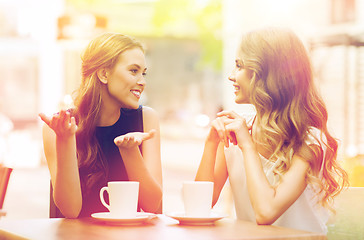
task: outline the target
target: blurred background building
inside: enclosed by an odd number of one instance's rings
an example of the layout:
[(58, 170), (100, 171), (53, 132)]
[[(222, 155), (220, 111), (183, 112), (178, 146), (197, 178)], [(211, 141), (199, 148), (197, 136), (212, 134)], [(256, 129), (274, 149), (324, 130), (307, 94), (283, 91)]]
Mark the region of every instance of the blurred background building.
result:
[[(33, 206), (32, 216), (40, 216), (37, 206), (48, 202), (49, 192), (43, 191), (50, 184), (43, 154), (41, 135), (41, 123), (37, 116), (40, 111), (51, 114), (72, 104), (71, 94), (80, 84), (80, 55), (90, 39), (103, 32), (110, 31), (131, 35), (141, 40), (146, 46), (148, 67), (147, 86), (142, 99), (143, 104), (151, 106), (158, 111), (161, 121), (162, 147), (162, 160), (164, 169), (165, 191), (167, 198), (165, 209), (173, 209), (169, 203), (179, 201), (176, 185), (187, 178), (192, 178), (197, 169), (209, 123), (221, 109), (234, 109), (238, 111), (254, 111), (250, 106), (237, 106), (233, 100), (232, 87), (227, 78), (234, 65), (235, 51), (242, 33), (267, 25), (291, 27), (303, 40), (310, 52), (318, 85), (325, 99), (329, 112), (329, 128), (340, 141), (340, 159), (350, 174), (350, 180), (353, 186), (364, 186), (364, 0), (274, 0), (95, 0), (0, 0), (0, 162), (15, 168), (9, 184), (10, 197), (19, 198), (25, 194), (38, 197), (23, 208)], [(6, 200), (5, 207), (15, 210), (9, 212), (8, 216), (21, 217), (24, 212), (16, 205)], [(41, 216), (47, 215), (48, 208), (43, 206)], [(32, 187), (26, 189), (19, 187), (33, 182)]]

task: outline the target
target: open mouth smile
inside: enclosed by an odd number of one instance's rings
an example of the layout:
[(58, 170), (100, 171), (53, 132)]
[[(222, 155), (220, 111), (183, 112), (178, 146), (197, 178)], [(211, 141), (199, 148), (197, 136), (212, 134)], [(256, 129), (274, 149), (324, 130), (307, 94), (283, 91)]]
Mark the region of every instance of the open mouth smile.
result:
[(131, 90), (130, 92), (136, 97), (139, 99), (140, 99), (141, 95), (141, 90)]

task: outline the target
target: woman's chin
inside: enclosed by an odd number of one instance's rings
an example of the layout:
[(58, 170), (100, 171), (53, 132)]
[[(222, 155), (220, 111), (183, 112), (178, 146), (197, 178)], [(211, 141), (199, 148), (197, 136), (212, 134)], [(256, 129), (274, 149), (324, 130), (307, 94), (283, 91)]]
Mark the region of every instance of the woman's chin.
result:
[(122, 108), (133, 109), (138, 109), (139, 107), (139, 102), (134, 103), (124, 104), (123, 103)]
[(235, 99), (235, 103), (240, 104), (244, 103), (241, 98), (237, 97)]

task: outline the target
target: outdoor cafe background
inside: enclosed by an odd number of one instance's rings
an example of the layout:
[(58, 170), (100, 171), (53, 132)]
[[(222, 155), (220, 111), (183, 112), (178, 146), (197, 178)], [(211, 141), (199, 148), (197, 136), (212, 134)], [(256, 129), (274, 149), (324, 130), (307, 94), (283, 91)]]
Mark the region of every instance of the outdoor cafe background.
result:
[[(141, 102), (156, 109), (160, 115), (162, 143), (162, 159), (164, 175), (164, 210), (173, 210), (173, 203), (180, 203), (178, 184), (183, 180), (193, 177), (202, 154), (203, 142), (209, 122), (221, 108), (252, 111), (249, 106), (239, 107), (234, 104), (231, 84), (226, 80), (234, 63), (235, 51), (241, 33), (266, 25), (276, 25), (292, 28), (304, 41), (310, 51), (317, 81), (329, 109), (329, 127), (340, 141), (340, 159), (349, 173), (352, 186), (364, 187), (364, 0), (254, 0), (52, 0), (0, 0), (0, 162), (14, 168), (4, 205), (8, 218), (48, 217), (49, 177), (42, 151), (41, 124), (37, 116), (39, 112), (53, 113), (61, 107), (71, 106), (70, 95), (80, 82), (80, 53), (90, 39), (101, 32), (114, 31), (134, 36), (144, 42), (147, 48), (148, 75), (147, 87)], [(222, 204), (231, 203), (228, 194)]]

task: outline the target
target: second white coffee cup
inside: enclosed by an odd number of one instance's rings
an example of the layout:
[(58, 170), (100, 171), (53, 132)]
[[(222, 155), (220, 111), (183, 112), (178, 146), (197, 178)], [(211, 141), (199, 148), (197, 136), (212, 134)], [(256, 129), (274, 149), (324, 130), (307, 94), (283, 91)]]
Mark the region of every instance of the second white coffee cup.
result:
[[(109, 210), (111, 215), (116, 218), (131, 218), (136, 216), (137, 212), (138, 201), (139, 191), (139, 182), (133, 181), (112, 181), (108, 182), (108, 186), (101, 188), (100, 193), (100, 199), (103, 205)], [(109, 204), (106, 203), (104, 199), (104, 191), (107, 191), (109, 196)]]
[(213, 189), (214, 183), (207, 181), (184, 181), (182, 188), (182, 195), (184, 204), (185, 212), (185, 216), (190, 217), (209, 217), (211, 211), (212, 205)]

